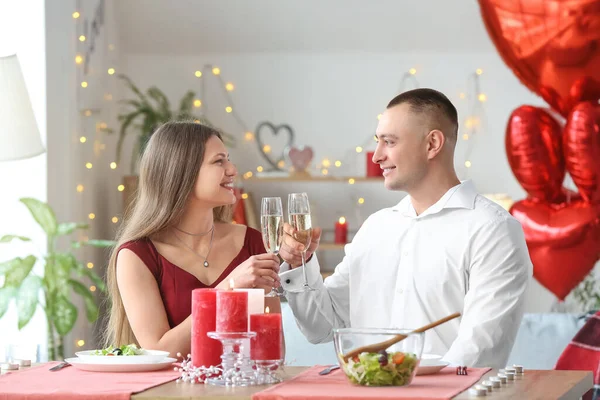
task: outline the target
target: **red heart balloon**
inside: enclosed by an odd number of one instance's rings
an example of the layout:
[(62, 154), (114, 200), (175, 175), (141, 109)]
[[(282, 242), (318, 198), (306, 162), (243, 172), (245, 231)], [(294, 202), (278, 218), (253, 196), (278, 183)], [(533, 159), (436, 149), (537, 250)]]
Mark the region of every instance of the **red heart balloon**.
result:
[(558, 121), (549, 113), (541, 108), (525, 105), (514, 110), (510, 117), (506, 132), (506, 152), (510, 166), (517, 179), (531, 198), (542, 201), (560, 201), (562, 197), (562, 186), (565, 174), (565, 166), (562, 148), (562, 129)]
[(534, 276), (541, 284), (562, 300), (589, 274), (600, 257), (600, 226), (598, 217), (600, 213), (600, 206), (591, 204), (576, 198), (575, 200), (558, 207), (526, 199), (515, 203), (511, 209), (511, 213), (520, 221), (523, 227), (534, 269)]
[(587, 102), (576, 105), (569, 117), (564, 133), (564, 150), (566, 165), (573, 180), (579, 189), (582, 196), (586, 201), (596, 203), (600, 202), (600, 106)]
[[(589, 274), (600, 256), (600, 107), (590, 103), (581, 103), (575, 107), (570, 115), (563, 133), (560, 132), (560, 125), (546, 110), (531, 106), (522, 106), (513, 111), (507, 127), (506, 138), (506, 150), (510, 166), (518, 181), (528, 193), (528, 198), (514, 204), (510, 212), (522, 224), (534, 268), (534, 276), (544, 286), (562, 300)], [(561, 186), (567, 169), (579, 189), (579, 193), (568, 191)]]
[(534, 92), (543, 97), (550, 106), (566, 117), (574, 106), (581, 101), (597, 101), (600, 97), (600, 0), (479, 0), (482, 17), (489, 35), (502, 58), (524, 85)]

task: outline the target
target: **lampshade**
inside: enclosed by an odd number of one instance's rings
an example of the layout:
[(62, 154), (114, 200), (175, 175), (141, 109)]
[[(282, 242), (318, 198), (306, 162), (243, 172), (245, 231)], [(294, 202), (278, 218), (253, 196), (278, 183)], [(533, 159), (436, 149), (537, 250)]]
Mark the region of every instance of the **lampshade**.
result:
[(6, 57), (0, 57), (0, 161), (17, 160), (37, 156), (45, 151), (42, 144), (37, 124), (17, 56), (11, 55)]

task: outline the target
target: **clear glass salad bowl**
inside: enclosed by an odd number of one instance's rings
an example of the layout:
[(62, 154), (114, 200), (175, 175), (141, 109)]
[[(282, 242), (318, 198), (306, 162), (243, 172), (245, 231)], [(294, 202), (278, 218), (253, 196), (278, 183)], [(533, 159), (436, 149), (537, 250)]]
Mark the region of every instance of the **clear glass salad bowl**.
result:
[[(406, 386), (410, 384), (416, 373), (421, 358), (424, 341), (424, 333), (412, 333), (412, 329), (345, 328), (333, 329), (334, 337), (334, 344), (339, 364), (344, 373), (352, 383), (365, 386)], [(399, 334), (408, 335), (403, 340), (378, 353), (370, 353), (364, 352), (347, 361), (342, 356), (359, 347), (374, 344), (388, 340)]]

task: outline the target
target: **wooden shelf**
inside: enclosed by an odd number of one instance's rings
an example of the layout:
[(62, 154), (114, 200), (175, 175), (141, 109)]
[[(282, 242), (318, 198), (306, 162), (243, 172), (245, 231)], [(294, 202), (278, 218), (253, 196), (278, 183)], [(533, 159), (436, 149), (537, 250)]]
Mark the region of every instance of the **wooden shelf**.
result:
[(318, 250), (343, 250), (345, 245), (346, 244), (341, 244), (329, 242), (320, 242), (319, 245)]
[(325, 279), (330, 276), (335, 272), (331, 271), (322, 271), (321, 274), (323, 278), (324, 279)]
[(258, 177), (254, 176), (245, 180), (251, 182), (342, 182), (350, 184), (350, 180), (353, 179), (355, 183), (362, 182), (382, 182), (384, 177), (372, 177), (338, 176), (311, 176), (301, 175), (297, 176), (291, 175), (289, 176), (262, 176)]

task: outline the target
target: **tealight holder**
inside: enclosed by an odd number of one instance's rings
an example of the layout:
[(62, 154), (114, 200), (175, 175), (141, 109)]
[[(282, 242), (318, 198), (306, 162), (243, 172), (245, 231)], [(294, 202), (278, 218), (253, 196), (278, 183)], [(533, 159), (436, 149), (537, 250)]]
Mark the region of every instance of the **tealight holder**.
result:
[(244, 355), (244, 344), (247, 344), (247, 340), (256, 336), (256, 332), (208, 332), (207, 334), (210, 338), (218, 340), (223, 344), (223, 353), (221, 357), (221, 364), (222, 374), (218, 377), (211, 377), (206, 380), (206, 384), (218, 386), (252, 386), (257, 384), (257, 380), (255, 372), (247, 368), (250, 363), (248, 357)]
[(273, 384), (282, 382), (282, 378), (278, 374), (280, 366), (283, 364), (283, 358), (278, 360), (254, 360), (254, 364), (256, 369), (256, 376), (257, 384), (261, 385), (268, 384)]

